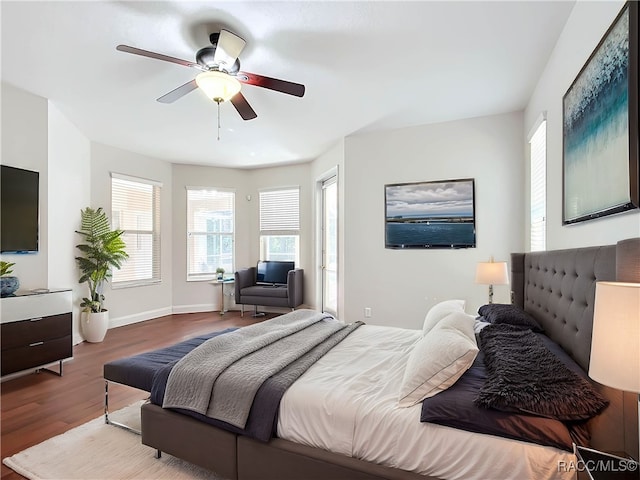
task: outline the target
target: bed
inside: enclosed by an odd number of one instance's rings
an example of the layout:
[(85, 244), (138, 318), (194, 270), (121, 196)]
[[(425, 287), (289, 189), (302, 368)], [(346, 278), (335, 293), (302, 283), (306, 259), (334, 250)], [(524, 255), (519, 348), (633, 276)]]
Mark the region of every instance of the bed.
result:
[[(420, 331), (370, 326), (364, 326), (351, 333), (297, 380), (282, 397), (275, 438), (265, 442), (203, 422), (199, 419), (149, 402), (142, 406), (142, 443), (215, 471), (226, 479), (302, 478), (309, 479), (346, 478), (353, 479), (486, 478), (573, 478), (576, 471), (558, 471), (559, 461), (568, 466), (576, 458), (567, 449), (474, 432), (430, 422), (418, 422), (424, 403), (401, 409), (395, 407), (399, 385), (409, 356), (422, 335)], [(640, 262), (640, 239), (630, 239), (611, 246), (512, 255), (512, 282), (514, 303), (533, 316), (553, 342), (584, 371), (588, 368), (595, 281), (616, 279), (616, 267)], [(613, 451), (637, 452), (637, 404), (634, 396), (597, 385), (597, 389), (609, 402), (609, 407), (589, 422), (592, 447)], [(469, 374), (464, 374), (458, 384), (468, 381)], [(325, 385), (323, 393), (315, 390), (318, 384)], [(126, 358), (118, 367), (126, 371)], [(319, 419), (318, 411), (331, 413)], [(428, 400), (446, 397), (441, 393)], [(349, 390), (352, 397), (343, 396)]]

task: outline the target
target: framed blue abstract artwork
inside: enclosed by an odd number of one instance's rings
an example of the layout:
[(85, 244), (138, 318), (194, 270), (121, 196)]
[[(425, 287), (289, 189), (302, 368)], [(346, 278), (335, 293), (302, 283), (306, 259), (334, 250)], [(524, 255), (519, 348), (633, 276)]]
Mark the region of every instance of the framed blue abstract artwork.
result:
[(638, 165), (638, 132), (639, 126), (638, 87), (638, 1), (627, 2), (563, 97), (563, 224), (566, 225), (638, 208), (640, 203), (639, 192), (640, 177)]

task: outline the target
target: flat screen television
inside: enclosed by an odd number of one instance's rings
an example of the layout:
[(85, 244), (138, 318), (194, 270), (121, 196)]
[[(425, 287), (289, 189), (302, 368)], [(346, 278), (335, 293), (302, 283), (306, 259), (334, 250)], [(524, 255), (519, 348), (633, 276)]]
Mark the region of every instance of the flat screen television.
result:
[(391, 184), (385, 185), (385, 247), (392, 249), (439, 248), (471, 248), (476, 246), (474, 197), (474, 179), (460, 179), (454, 180)]
[(0, 170), (0, 252), (5, 253), (30, 253), (38, 251), (39, 209), (39, 172), (1, 165)]
[(266, 284), (271, 285), (286, 285), (287, 283), (288, 271), (295, 269), (295, 262), (291, 261), (259, 261), (257, 265), (257, 274), (256, 283), (264, 285)]

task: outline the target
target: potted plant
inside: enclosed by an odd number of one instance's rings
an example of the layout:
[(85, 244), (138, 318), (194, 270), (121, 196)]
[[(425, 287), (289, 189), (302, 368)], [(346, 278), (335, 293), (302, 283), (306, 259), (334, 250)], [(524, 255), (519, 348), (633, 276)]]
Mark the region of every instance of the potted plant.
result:
[(83, 309), (82, 328), (85, 339), (89, 342), (100, 342), (104, 339), (108, 326), (108, 311), (104, 308), (103, 303), (105, 298), (102, 292), (105, 284), (111, 276), (112, 267), (119, 269), (128, 256), (125, 250), (125, 244), (121, 237), (124, 232), (120, 230), (112, 230), (108, 219), (102, 208), (94, 209), (88, 207), (81, 211), (81, 227), (76, 233), (80, 234), (86, 242), (75, 246), (80, 250), (81, 255), (75, 258), (81, 273), (79, 283), (87, 283), (90, 293), (89, 297), (84, 297), (80, 305)]
[(224, 276), (225, 270), (225, 269), (221, 267), (217, 267), (216, 270), (217, 278), (218, 280), (222, 280)]
[(0, 261), (0, 290), (1, 296), (8, 296), (13, 294), (19, 287), (19, 281), (17, 277), (13, 276), (8, 276), (13, 272), (12, 267), (16, 264), (10, 262)]

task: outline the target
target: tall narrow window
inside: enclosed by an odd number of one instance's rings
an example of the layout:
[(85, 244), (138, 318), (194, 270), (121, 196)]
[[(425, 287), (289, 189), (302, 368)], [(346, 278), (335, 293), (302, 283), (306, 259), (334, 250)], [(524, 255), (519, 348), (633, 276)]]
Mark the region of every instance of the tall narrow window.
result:
[(299, 216), (299, 187), (293, 188), (283, 188), (275, 190), (268, 190), (259, 192), (260, 200), (260, 260), (276, 260), (295, 261), (299, 266), (299, 231), (300, 227)]
[(216, 268), (222, 268), (227, 272), (234, 272), (234, 218), (235, 192), (226, 190), (213, 188), (205, 188), (187, 187), (187, 280), (205, 280), (213, 278), (216, 274)]
[(114, 229), (120, 229), (124, 231), (123, 237), (129, 257), (122, 267), (112, 272), (112, 283), (115, 288), (150, 284), (160, 282), (161, 278), (160, 265), (160, 191), (162, 184), (158, 182), (111, 173), (112, 199), (112, 223)]
[(531, 165), (530, 178), (530, 189), (531, 193), (530, 204), (530, 251), (542, 251), (546, 249), (546, 120), (543, 119), (536, 129), (530, 140), (530, 161)]
[(338, 307), (338, 193), (337, 174), (322, 182), (322, 293), (322, 310), (337, 315)]

